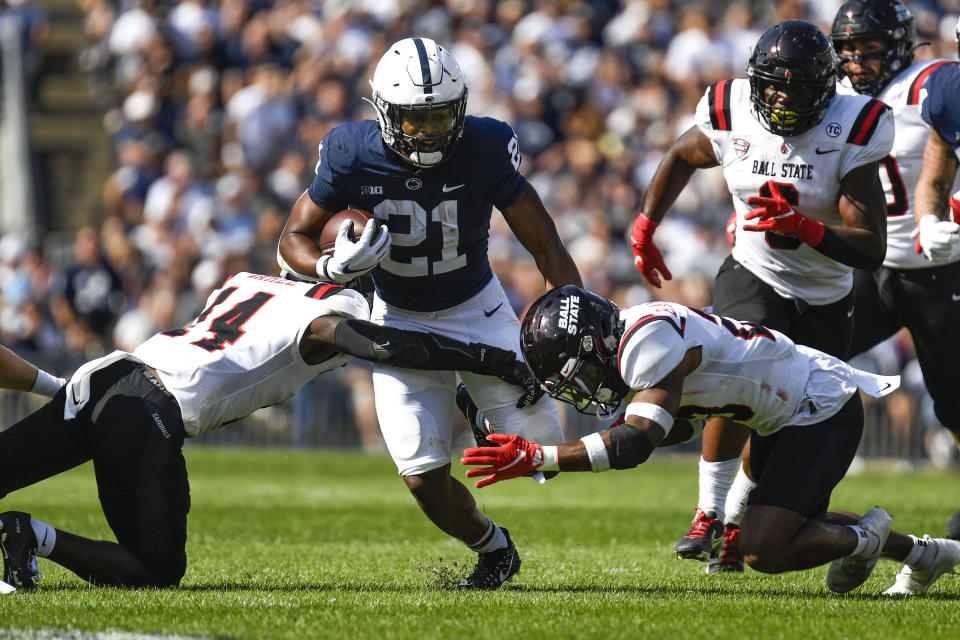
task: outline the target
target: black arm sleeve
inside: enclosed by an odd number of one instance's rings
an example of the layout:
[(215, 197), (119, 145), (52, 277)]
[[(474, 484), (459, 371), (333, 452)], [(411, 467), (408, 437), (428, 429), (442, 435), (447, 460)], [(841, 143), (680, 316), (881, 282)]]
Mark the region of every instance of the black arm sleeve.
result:
[(609, 429), (610, 439), (611, 444), (609, 454), (610, 465), (612, 469), (626, 469), (635, 467), (644, 462), (653, 451), (654, 446), (644, 433), (638, 429), (628, 424), (622, 424)]
[(500, 362), (508, 353), (511, 363), (514, 358), (513, 352), (478, 343), (468, 344), (443, 336), (382, 326), (356, 319), (348, 319), (339, 323), (334, 334), (334, 342), (341, 352), (378, 363), (413, 369), (467, 371), (490, 375), (500, 375), (498, 368), (504, 365)]

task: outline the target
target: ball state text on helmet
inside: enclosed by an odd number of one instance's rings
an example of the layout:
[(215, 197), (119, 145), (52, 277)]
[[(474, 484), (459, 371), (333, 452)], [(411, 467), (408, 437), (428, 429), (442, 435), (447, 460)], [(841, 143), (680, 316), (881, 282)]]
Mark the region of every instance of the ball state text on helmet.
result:
[(577, 321), (579, 313), (579, 296), (569, 296), (560, 300), (560, 315), (558, 323), (559, 328), (566, 329), (568, 334), (575, 335), (578, 330)]

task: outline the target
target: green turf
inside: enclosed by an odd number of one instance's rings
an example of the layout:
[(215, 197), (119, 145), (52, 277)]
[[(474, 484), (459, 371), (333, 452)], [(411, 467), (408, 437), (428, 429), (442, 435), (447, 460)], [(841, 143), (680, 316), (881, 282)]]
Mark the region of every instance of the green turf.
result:
[[(542, 487), (524, 478), (474, 492), (486, 513), (509, 528), (523, 556), (523, 569), (507, 587), (494, 593), (460, 593), (448, 587), (472, 567), (473, 558), (463, 546), (444, 537), (420, 514), (387, 457), (334, 452), (228, 450), (188, 447), (193, 506), (189, 522), (188, 569), (180, 589), (131, 591), (90, 587), (52, 563), (41, 559), (42, 589), (0, 597), (0, 638), (23, 636), (26, 629), (42, 629), (44, 638), (59, 630), (107, 630), (238, 638), (465, 638), (484, 640), (543, 638), (923, 638), (957, 638), (960, 618), (960, 578), (945, 575), (926, 597), (898, 600), (879, 596), (899, 567), (882, 561), (869, 581), (851, 595), (835, 596), (824, 585), (825, 569), (769, 577), (748, 569), (743, 575), (706, 576), (700, 563), (673, 559), (670, 547), (688, 525), (696, 492), (696, 466), (692, 460), (656, 460), (634, 471), (564, 475)], [(835, 492), (833, 506), (862, 512), (877, 502), (894, 514), (897, 529), (942, 536), (943, 524), (959, 505), (960, 477), (955, 473), (918, 472), (905, 475), (875, 467), (845, 480)], [(1, 508), (27, 510), (59, 527), (90, 536), (111, 537), (97, 505), (91, 468), (85, 467), (2, 499)]]

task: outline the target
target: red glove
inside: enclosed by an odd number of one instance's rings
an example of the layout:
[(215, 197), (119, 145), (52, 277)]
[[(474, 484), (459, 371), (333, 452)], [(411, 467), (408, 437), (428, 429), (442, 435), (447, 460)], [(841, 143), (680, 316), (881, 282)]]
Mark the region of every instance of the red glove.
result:
[(644, 276), (649, 283), (657, 288), (661, 287), (660, 273), (667, 280), (672, 279), (672, 275), (665, 265), (661, 254), (653, 241), (653, 235), (659, 224), (648, 219), (643, 213), (639, 213), (632, 230), (630, 238), (630, 243), (635, 256), (635, 266)]
[(748, 198), (747, 204), (760, 205), (746, 214), (745, 220), (761, 219), (759, 223), (751, 225), (744, 225), (743, 229), (749, 231), (770, 231), (781, 235), (794, 237), (814, 248), (822, 241), (825, 231), (825, 227), (822, 223), (812, 220), (794, 209), (792, 204), (787, 201), (780, 192), (777, 183), (771, 180), (764, 185), (770, 189), (771, 197), (755, 196)]
[(737, 215), (735, 210), (728, 219), (725, 230), (728, 243), (731, 247), (735, 246), (735, 239), (737, 224)]
[(493, 447), (478, 447), (465, 449), (460, 463), (467, 465), (491, 465), (483, 468), (469, 469), (466, 473), (467, 477), (488, 476), (484, 479), (476, 482), (476, 487), (481, 488), (500, 481), (522, 476), (539, 468), (544, 462), (543, 448), (540, 444), (528, 441), (517, 435), (490, 433), (486, 440), (502, 445)]

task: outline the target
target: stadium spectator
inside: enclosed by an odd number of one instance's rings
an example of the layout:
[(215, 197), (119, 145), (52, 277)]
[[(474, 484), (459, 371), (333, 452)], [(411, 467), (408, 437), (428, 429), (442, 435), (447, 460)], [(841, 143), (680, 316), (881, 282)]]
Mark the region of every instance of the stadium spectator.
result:
[(466, 449), (462, 463), (483, 467), (468, 470), (467, 477), (480, 477), (478, 488), (536, 471), (599, 471), (634, 468), (646, 461), (656, 447), (679, 443), (694, 437), (710, 414), (732, 411), (751, 429), (753, 444), (749, 465), (757, 482), (743, 518), (742, 551), (749, 566), (766, 574), (802, 570), (830, 563), (826, 585), (836, 593), (847, 593), (866, 581), (880, 556), (904, 562), (908, 576), (884, 592), (889, 595), (923, 594), (940, 575), (952, 572), (960, 562), (960, 541), (910, 536), (891, 530), (892, 518), (878, 506), (859, 518), (848, 512), (828, 511), (832, 491), (844, 476), (856, 452), (863, 429), (863, 409), (857, 389), (879, 398), (898, 386), (900, 378), (879, 376), (852, 368), (837, 358), (793, 342), (782, 333), (671, 303), (656, 302), (620, 310), (608, 300), (569, 285), (549, 291), (536, 301), (523, 319), (521, 343), (525, 359), (550, 396), (575, 406), (580, 411), (610, 416), (629, 393), (634, 392), (622, 420), (610, 428), (558, 446), (543, 446), (514, 435), (493, 433), (486, 436), (496, 445)]
[[(631, 235), (636, 267), (654, 287), (672, 278), (653, 239), (654, 232), (694, 171), (721, 165), (737, 215), (736, 245), (717, 273), (712, 305), (718, 314), (780, 330), (796, 341), (845, 359), (853, 330), (852, 267), (875, 269), (882, 261), (885, 248), (884, 199), (876, 168), (893, 144), (893, 125), (889, 107), (868, 97), (836, 95), (836, 57), (828, 40), (813, 23), (789, 19), (770, 29), (758, 40), (748, 66), (748, 79), (722, 80), (709, 87), (697, 107), (696, 122), (671, 146), (651, 182)], [(743, 571), (737, 543), (739, 519), (752, 478), (742, 470), (730, 503), (728, 497), (749, 432), (730, 415), (713, 415), (703, 434), (699, 500), (690, 530), (674, 545), (678, 557), (711, 560), (707, 571)], [(718, 556), (712, 554), (714, 539), (725, 541)]]
[[(336, 127), (321, 142), (315, 180), (295, 204), (280, 239), (278, 259), (285, 270), (302, 277), (341, 280), (354, 276), (333, 269), (312, 238), (334, 213), (350, 207), (370, 211), (389, 227), (394, 240), (389, 255), (372, 271), (376, 290), (371, 321), (391, 327), (428, 329), (439, 334), (468, 340), (481, 335), (485, 341), (518, 353), (517, 318), (487, 256), (487, 238), (492, 208), (496, 205), (524, 248), (532, 254), (542, 278), (554, 283), (582, 283), (579, 275), (536, 191), (519, 172), (521, 156), (514, 130), (501, 121), (465, 116), (468, 90), (457, 62), (445, 48), (428, 38), (405, 38), (387, 48), (370, 80), (379, 121), (367, 120)], [(468, 589), (496, 589), (520, 569), (520, 559), (507, 531), (481, 513), (469, 491), (450, 474), (456, 380), (455, 372), (427, 373), (377, 365), (373, 377), (378, 418), (385, 442), (409, 490), (431, 522), (478, 554), (477, 565), (459, 586)], [(553, 442), (563, 438), (559, 417), (552, 402), (519, 406), (512, 389), (500, 382), (462, 372), (463, 380), (497, 431), (526, 433)]]
[[(0, 546), (4, 560), (4, 581), (18, 588), (36, 588), (39, 573), (36, 557), (46, 557), (94, 584), (133, 587), (178, 585), (186, 569), (186, 519), (190, 504), (187, 472), (182, 452), (184, 438), (196, 436), (288, 398), (317, 375), (341, 367), (350, 355), (405, 367), (467, 370), (482, 375), (501, 375), (506, 380), (533, 388), (529, 372), (512, 351), (478, 343), (466, 344), (438, 336), (377, 326), (366, 321), (370, 307), (361, 293), (335, 285), (303, 283), (242, 272), (230, 278), (208, 298), (206, 309), (188, 327), (156, 334), (130, 352), (118, 351), (83, 365), (68, 382), (55, 378), (0, 346), (0, 384), (8, 389), (33, 390), (53, 399), (27, 418), (0, 432), (0, 497), (92, 460), (103, 512), (118, 542), (92, 540), (55, 528), (20, 511), (0, 513)], [(383, 244), (371, 233), (355, 243), (348, 240), (338, 244), (333, 259), (354, 265), (380, 257)]]

